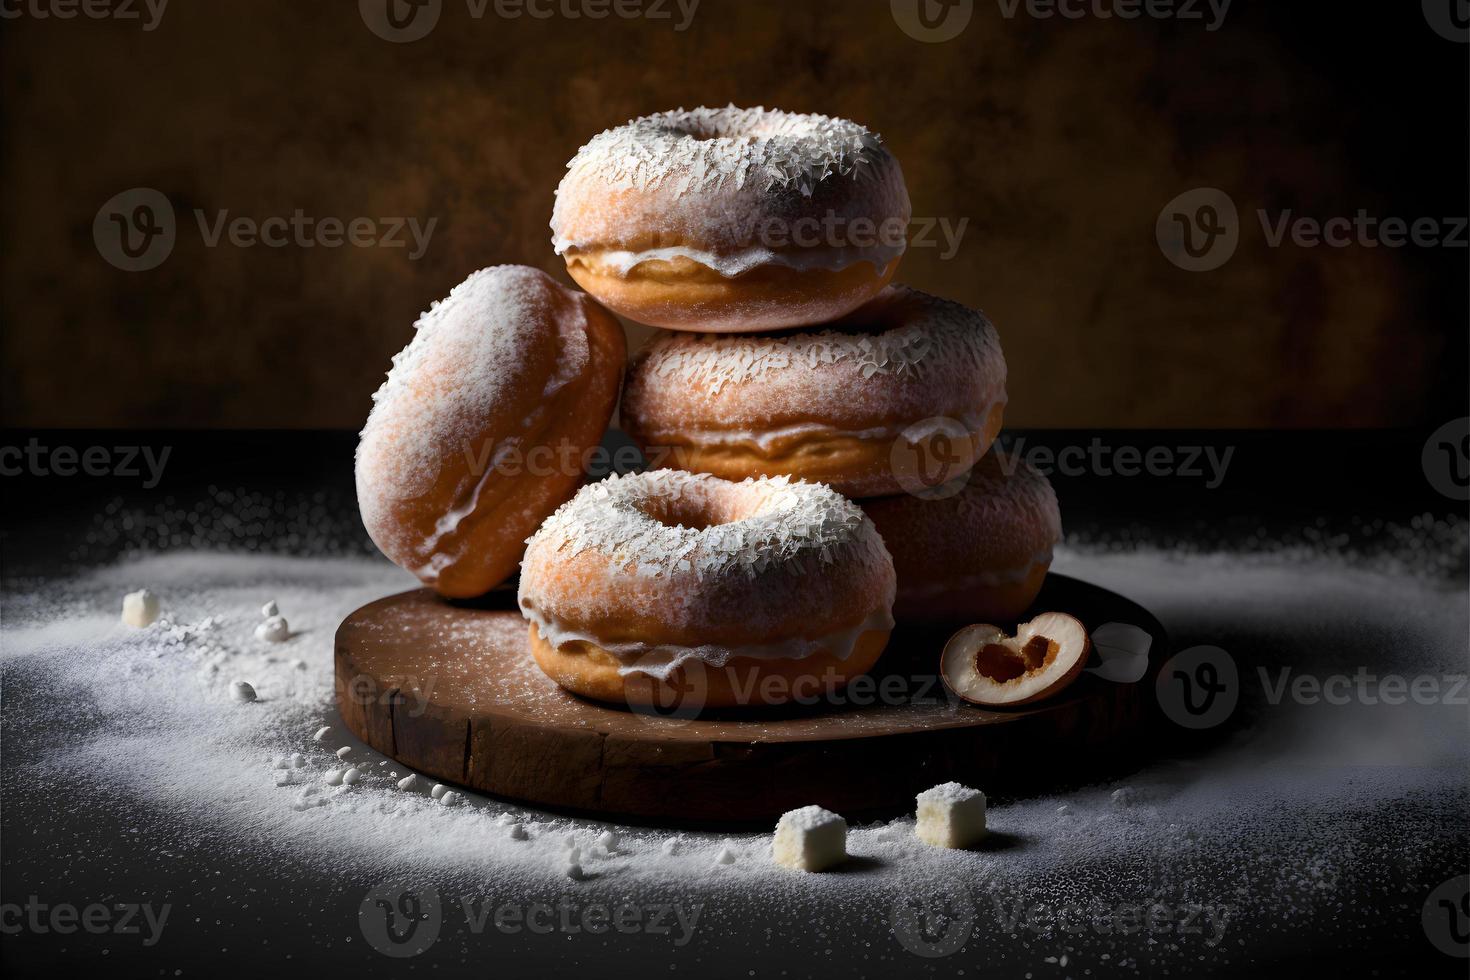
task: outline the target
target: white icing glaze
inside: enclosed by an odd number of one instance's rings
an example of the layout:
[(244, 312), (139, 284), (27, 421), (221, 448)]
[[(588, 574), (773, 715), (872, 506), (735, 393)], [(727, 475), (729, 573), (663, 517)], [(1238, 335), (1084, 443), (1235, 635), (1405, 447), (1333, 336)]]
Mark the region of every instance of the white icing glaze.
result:
[(524, 606), (522, 612), (535, 626), (542, 637), (556, 650), (577, 642), (593, 643), (620, 659), (619, 674), (625, 677), (639, 672), (665, 681), (677, 667), (690, 660), (698, 660), (712, 667), (722, 667), (735, 658), (766, 660), (803, 660), (821, 653), (828, 653), (843, 661), (851, 655), (861, 636), (870, 631), (889, 631), (895, 626), (891, 610), (886, 607), (876, 609), (858, 624), (813, 637), (793, 636), (767, 642), (728, 646), (716, 644), (686, 645), (637, 641), (610, 641), (591, 631), (576, 628), (557, 618)]
[(806, 422), (764, 430), (688, 430), (643, 433), (650, 445), (739, 446), (754, 449), (764, 454), (785, 451), (809, 441), (825, 441), (837, 438), (848, 438), (861, 441), (889, 442), (902, 434), (914, 442), (922, 442), (939, 433), (948, 431), (956, 421), (971, 433), (980, 431), (993, 406), (988, 406), (979, 413), (966, 413), (959, 419), (937, 418), (925, 419), (909, 425), (892, 425), (853, 430), (840, 429), (819, 423)]
[(909, 424), (944, 417), (971, 422), (983, 419), (990, 407), (1005, 400), (1006, 365), (996, 330), (981, 312), (897, 285), (843, 319), (826, 327), (771, 335), (656, 334), (633, 358), (624, 395), (623, 419), (645, 441), (666, 433), (775, 433), (792, 426), (818, 424), (840, 432), (903, 429)]
[[(768, 262), (803, 268), (842, 269), (864, 260), (881, 268), (903, 253), (911, 209), (900, 166), (875, 135), (856, 123), (834, 117), (732, 107), (684, 109), (639, 118), (600, 134), (579, 150), (559, 187), (551, 225), (558, 255), (585, 250), (611, 253), (612, 264), (625, 273), (648, 259), (683, 256), (733, 277)], [(821, 221), (818, 242), (801, 236), (802, 222)]]
[[(875, 244), (866, 248), (819, 246), (780, 250), (753, 244), (743, 249), (726, 255), (711, 250), (685, 246), (671, 246), (634, 251), (613, 249), (599, 253), (600, 262), (625, 276), (638, 266), (647, 262), (686, 258), (712, 269), (725, 277), (734, 278), (765, 265), (776, 265), (801, 270), (822, 269), (839, 271), (860, 262), (868, 262), (880, 270), (905, 253), (906, 245)], [(559, 254), (572, 247), (569, 243), (560, 243), (557, 250)]]

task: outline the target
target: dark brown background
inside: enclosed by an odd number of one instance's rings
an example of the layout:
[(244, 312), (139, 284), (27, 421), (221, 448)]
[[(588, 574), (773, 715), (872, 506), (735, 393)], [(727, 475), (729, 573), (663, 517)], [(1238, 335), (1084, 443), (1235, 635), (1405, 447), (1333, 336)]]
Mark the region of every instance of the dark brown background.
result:
[[(904, 166), (918, 216), (970, 221), (959, 255), (945, 262), (935, 248), (911, 250), (901, 280), (985, 308), (1001, 328), (1012, 375), (1010, 423), (1025, 426), (1364, 426), (1425, 424), (1465, 413), (1465, 250), (1266, 247), (1255, 208), (1309, 215), (1449, 216), (1466, 214), (1466, 49), (1431, 32), (1417, 3), (1236, 2), (1217, 33), (1195, 22), (1004, 19), (995, 0), (979, 0), (969, 29), (948, 44), (920, 44), (898, 29), (887, 0), (703, 0), (688, 32), (654, 20), (471, 19), (462, 0), (447, 0), (437, 30), (416, 44), (388, 44), (366, 29), (355, 0), (173, 0), (155, 32), (122, 22), (7, 20), (0, 24), (0, 221), (3, 423), (12, 426), (359, 427), (390, 356), (407, 341), (415, 314), (478, 266), (526, 262), (566, 278), (549, 244), (550, 199), (567, 160), (593, 133), (637, 115), (681, 105), (738, 103), (847, 115), (884, 134)], [(427, 255), (413, 263), (402, 249), (205, 248), (191, 210), (237, 214), (439, 218)], [(1171, 197), (1202, 184), (1226, 189), (1242, 210), (1241, 248), (1216, 272), (1184, 273), (1165, 260), (1154, 240), (1154, 220)], [(103, 201), (135, 185), (163, 190), (179, 215), (179, 244), (152, 272), (118, 272), (98, 255), (91, 223)]]

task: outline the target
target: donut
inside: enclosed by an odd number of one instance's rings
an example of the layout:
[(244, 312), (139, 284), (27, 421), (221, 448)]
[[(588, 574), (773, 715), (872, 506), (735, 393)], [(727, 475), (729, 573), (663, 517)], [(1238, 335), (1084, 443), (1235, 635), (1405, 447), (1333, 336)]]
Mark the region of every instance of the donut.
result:
[(760, 475), (783, 475), (826, 484), (851, 497), (879, 496), (943, 484), (969, 469), (986, 451), (1000, 430), (1006, 401), (1006, 366), (994, 326), (978, 311), (901, 286), (891, 286), (869, 303), (833, 325), (774, 335), (657, 334), (632, 358), (623, 395), (622, 426), (654, 465), (710, 473), (732, 481)]
[(730, 482), (706, 475), (663, 470), (610, 478), (587, 486), (551, 516), (529, 541), (522, 567), (517, 601), (528, 622), (533, 659), (555, 683), (586, 698), (635, 706), (699, 708), (780, 704), (825, 696), (871, 668), (883, 651), (893, 625), (894, 569), (880, 536), (859, 508), (827, 487), (779, 478)]
[(600, 443), (614, 408), (627, 353), (619, 321), (584, 294), (563, 287), (538, 269), (501, 265), (476, 272), (420, 318), (410, 345), (393, 358), (393, 368), (377, 393), (356, 454), (356, 487), (363, 524), (382, 553), (446, 597), (481, 596), (515, 572), (526, 539), (581, 483), (585, 453)]
[(857, 308), (891, 281), (906, 246), (911, 207), (900, 166), (877, 136), (856, 123), (833, 117), (731, 107), (673, 111), (640, 118), (594, 137), (571, 161), (557, 192), (552, 220), (553, 242), (575, 281), (609, 308), (634, 320), (657, 327), (714, 332), (751, 332), (826, 322)]
[(899, 579), (895, 613), (901, 621), (951, 624), (972, 623), (1014, 623), (1027, 611), (1040, 591), (1062, 533), (1058, 501), (1047, 477), (1018, 457), (992, 450), (970, 471), (962, 489), (952, 495), (931, 497), (906, 495), (863, 501), (861, 505), (880, 531), (893, 558)]

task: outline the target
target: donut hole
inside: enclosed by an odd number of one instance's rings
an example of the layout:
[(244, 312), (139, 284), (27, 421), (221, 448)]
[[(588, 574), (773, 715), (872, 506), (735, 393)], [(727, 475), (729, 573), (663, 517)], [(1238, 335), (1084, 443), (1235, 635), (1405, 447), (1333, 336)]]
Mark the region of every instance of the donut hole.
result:
[(681, 527), (694, 530), (704, 530), (711, 527), (734, 523), (747, 517), (750, 511), (746, 501), (722, 497), (710, 497), (688, 495), (677, 497), (659, 497), (642, 502), (639, 508), (646, 516), (668, 528)]
[(670, 135), (686, 137), (701, 141), (714, 141), (723, 139), (742, 140), (768, 139), (788, 134), (776, 120), (757, 120), (742, 126), (733, 126), (715, 116), (686, 118), (678, 125), (667, 125), (659, 128)]

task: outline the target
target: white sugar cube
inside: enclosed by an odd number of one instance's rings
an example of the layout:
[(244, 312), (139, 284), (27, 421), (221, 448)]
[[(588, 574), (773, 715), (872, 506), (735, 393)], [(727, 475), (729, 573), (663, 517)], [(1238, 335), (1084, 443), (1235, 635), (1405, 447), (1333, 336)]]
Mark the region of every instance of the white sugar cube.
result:
[(983, 793), (950, 781), (925, 791), (917, 795), (917, 836), (926, 843), (945, 848), (965, 848), (978, 842), (986, 833), (986, 799)]
[(289, 626), (285, 618), (278, 615), (269, 618), (257, 625), (254, 632), (257, 638), (274, 643), (286, 642), (291, 636)]
[(121, 620), (126, 625), (136, 628), (144, 628), (156, 621), (161, 610), (158, 596), (146, 589), (130, 593), (124, 596)]
[(775, 833), (772, 852), (776, 863), (790, 868), (807, 871), (820, 871), (840, 863), (846, 858), (847, 824), (843, 817), (817, 806), (808, 806), (786, 813), (780, 818)]

